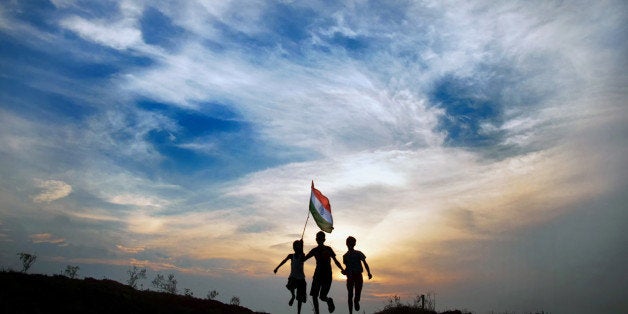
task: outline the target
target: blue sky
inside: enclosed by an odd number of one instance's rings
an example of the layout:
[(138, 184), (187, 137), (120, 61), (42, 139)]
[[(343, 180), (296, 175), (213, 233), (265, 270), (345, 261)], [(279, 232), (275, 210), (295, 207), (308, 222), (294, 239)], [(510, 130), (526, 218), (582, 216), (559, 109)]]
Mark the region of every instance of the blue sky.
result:
[[(235, 294), (249, 308), (287, 314), (284, 270), (275, 276), (271, 270), (289, 253), (305, 222), (311, 180), (331, 199), (336, 228), (327, 241), (339, 255), (345, 251), (344, 238), (352, 234), (368, 258), (375, 278), (365, 284), (364, 307), (368, 313), (383, 307), (387, 297), (396, 293), (409, 302), (417, 293), (436, 292), (440, 309), (452, 307), (478, 311), (621, 312), (628, 308), (621, 292), (626, 290), (626, 211), (627, 65), (626, 4), (621, 1), (598, 2), (526, 1), (338, 1), (89, 1), (53, 0), (0, 2), (0, 265), (19, 269), (18, 251), (38, 254), (33, 272), (56, 274), (68, 265), (80, 265), (80, 276), (124, 280), (131, 265), (147, 267), (150, 279), (159, 273), (176, 273), (181, 290), (188, 287), (201, 298), (214, 288), (226, 302)], [(343, 275), (337, 274), (331, 295), (344, 300)], [(306, 250), (314, 246), (315, 225), (306, 228)]]

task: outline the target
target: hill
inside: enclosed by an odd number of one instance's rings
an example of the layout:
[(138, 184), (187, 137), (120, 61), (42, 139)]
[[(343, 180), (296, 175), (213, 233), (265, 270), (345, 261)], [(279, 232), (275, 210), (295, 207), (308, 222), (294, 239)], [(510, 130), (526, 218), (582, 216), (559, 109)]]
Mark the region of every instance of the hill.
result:
[[(373, 313), (376, 314), (439, 314), (438, 312), (431, 310), (424, 309), (418, 308), (414, 306), (404, 305), (396, 305), (396, 306), (383, 309), (383, 310)], [(458, 310), (448, 310), (440, 313), (441, 314), (472, 314), (469, 312), (465, 312)]]
[(104, 279), (100, 280), (92, 278), (74, 279), (59, 275), (50, 276), (38, 274), (27, 274), (16, 272), (4, 272), (0, 273), (0, 313), (87, 313), (91, 314), (110, 313), (143, 313), (150, 314), (167, 313), (208, 314), (252, 314), (257, 313), (245, 307), (227, 304), (214, 300), (200, 299), (194, 297), (147, 290), (136, 290), (131, 287), (112, 280)]

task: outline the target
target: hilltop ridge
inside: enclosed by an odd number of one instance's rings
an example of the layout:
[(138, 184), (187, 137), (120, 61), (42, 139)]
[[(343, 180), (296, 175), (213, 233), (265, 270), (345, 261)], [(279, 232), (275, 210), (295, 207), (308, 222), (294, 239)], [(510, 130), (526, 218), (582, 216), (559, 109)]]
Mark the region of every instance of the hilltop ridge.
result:
[(263, 314), (241, 306), (222, 303), (215, 300), (201, 299), (189, 296), (146, 290), (139, 290), (113, 280), (88, 278), (82, 279), (73, 279), (59, 275), (28, 274), (17, 272), (8, 272), (2, 271), (0, 275), (0, 313), (88, 313), (92, 314), (109, 313), (143, 313), (152, 314), (167, 313), (208, 314)]

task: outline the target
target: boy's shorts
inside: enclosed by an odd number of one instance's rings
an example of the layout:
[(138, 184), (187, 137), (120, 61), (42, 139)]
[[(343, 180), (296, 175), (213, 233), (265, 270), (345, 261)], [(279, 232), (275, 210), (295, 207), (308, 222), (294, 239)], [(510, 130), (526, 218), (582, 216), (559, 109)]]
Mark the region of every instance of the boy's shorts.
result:
[(301, 302), (304, 303), (306, 302), (306, 287), (307, 285), (305, 279), (298, 279), (291, 277), (288, 278), (288, 284), (287, 282), (286, 288), (292, 291), (296, 289), (296, 300)]
[(327, 294), (329, 293), (332, 281), (332, 275), (330, 271), (330, 273), (326, 273), (322, 275), (315, 272), (312, 280), (312, 284), (310, 294), (314, 298), (321, 298), (321, 300), (327, 300)]

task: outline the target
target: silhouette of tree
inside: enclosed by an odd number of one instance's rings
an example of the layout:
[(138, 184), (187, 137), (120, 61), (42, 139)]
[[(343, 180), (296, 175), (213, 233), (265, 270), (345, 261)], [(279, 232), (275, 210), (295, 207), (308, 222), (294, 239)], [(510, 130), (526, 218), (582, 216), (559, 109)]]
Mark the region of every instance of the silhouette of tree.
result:
[[(376, 314), (398, 314), (405, 313), (428, 314), (436, 314), (435, 308), (436, 304), (434, 292), (428, 292), (430, 293), (417, 295), (412, 304), (401, 302), (401, 298), (397, 295), (393, 295), (388, 298), (383, 310), (376, 312)], [(456, 310), (453, 312), (444, 312), (440, 314), (472, 314), (468, 312), (463, 312)]]
[(174, 274), (169, 274), (167, 280), (163, 275), (159, 274), (158, 274), (154, 280), (152, 282), (153, 286), (157, 288), (162, 290), (162, 291), (174, 294), (177, 294), (178, 290), (177, 289), (177, 281), (174, 277)]
[(141, 268), (141, 269), (136, 266), (133, 266), (133, 268), (126, 271), (129, 275), (129, 280), (128, 278), (127, 282), (132, 288), (137, 289), (137, 284), (138, 280), (142, 279), (146, 279), (146, 268)]
[(26, 273), (35, 261), (37, 257), (36, 255), (35, 255), (22, 252), (17, 254), (19, 257), (22, 263), (23, 267), (21, 272)]
[(428, 292), (425, 296), (425, 306), (424, 308), (428, 310), (435, 310), (436, 306), (436, 294), (433, 292)]
[(210, 290), (209, 292), (208, 290), (207, 299), (209, 300), (213, 300), (219, 295), (218, 291), (214, 290)]
[(64, 275), (68, 277), (73, 279), (77, 277), (78, 270), (81, 268), (79, 266), (75, 266), (67, 265), (65, 271), (64, 270)]
[(387, 305), (383, 308), (385, 309), (389, 309), (397, 307), (399, 307), (402, 305), (400, 301), (400, 297), (396, 294), (391, 296), (387, 299)]

